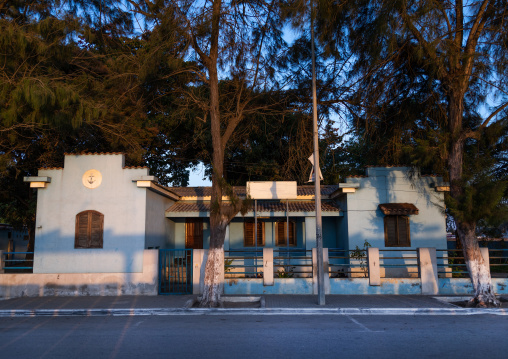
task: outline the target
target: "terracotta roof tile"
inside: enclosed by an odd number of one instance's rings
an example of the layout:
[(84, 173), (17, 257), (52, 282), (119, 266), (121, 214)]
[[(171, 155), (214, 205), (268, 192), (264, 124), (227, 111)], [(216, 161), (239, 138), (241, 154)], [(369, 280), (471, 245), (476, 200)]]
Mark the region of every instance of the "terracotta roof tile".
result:
[(386, 203), (384, 204), (379, 204), (379, 207), (384, 214), (387, 215), (411, 215), (418, 214), (419, 212), (418, 208), (413, 204), (409, 203)]
[[(168, 212), (210, 212), (210, 203), (190, 203), (178, 202), (165, 211)], [(286, 202), (264, 201), (259, 201), (257, 207), (257, 212), (284, 212), (286, 209)], [(314, 202), (307, 202), (299, 201), (297, 202), (289, 202), (289, 212), (310, 212), (315, 210)], [(338, 206), (331, 202), (322, 202), (321, 208), (323, 212), (339, 212), (340, 210)]]
[(121, 152), (88, 152), (82, 151), (84, 152), (70, 153), (64, 153), (64, 155), (122, 155), (125, 153)]
[[(212, 187), (167, 187), (167, 189), (173, 192), (182, 197), (206, 197), (211, 196)], [(310, 185), (306, 185), (302, 186), (297, 186), (297, 196), (313, 196), (315, 192), (314, 190), (314, 186)], [(322, 185), (321, 188), (321, 195), (328, 195), (334, 192), (334, 191), (340, 187), (337, 185)], [(236, 194), (240, 196), (246, 196), (246, 190), (245, 186), (234, 186), (233, 188)]]

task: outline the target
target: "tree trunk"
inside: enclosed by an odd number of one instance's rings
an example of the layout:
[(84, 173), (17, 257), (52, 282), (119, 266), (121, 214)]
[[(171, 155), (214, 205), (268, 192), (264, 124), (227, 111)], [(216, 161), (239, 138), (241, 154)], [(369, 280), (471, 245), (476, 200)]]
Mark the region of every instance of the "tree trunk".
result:
[(221, 306), (221, 302), (220, 298), (223, 290), (224, 266), (224, 242), (226, 230), (229, 221), (224, 215), (224, 211), (222, 207), (223, 179), (224, 149), (222, 142), (219, 102), (219, 85), (217, 69), (218, 49), (221, 4), (221, 0), (215, 0), (213, 4), (212, 17), (212, 28), (210, 42), (210, 55), (206, 63), (209, 73), (210, 101), (210, 117), (213, 152), (212, 161), (213, 170), (212, 177), (212, 191), (210, 203), (210, 244), (207, 262), (205, 269), (204, 290), (201, 302), (199, 307), (216, 307)]
[[(478, 242), (475, 231), (475, 223), (467, 223), (460, 214), (453, 217), (456, 223), (458, 239), (461, 243), (466, 264), (473, 287), (474, 293), (474, 297), (471, 301), (471, 305), (486, 306), (499, 306), (499, 302), (496, 298), (492, 287), (489, 264), (484, 261), (480, 251)], [(464, 139), (462, 136), (463, 94), (457, 94), (452, 91), (448, 98), (448, 111), (450, 131), (450, 151), (448, 161), (448, 167), (450, 179), (450, 195), (457, 203), (461, 203), (464, 194), (462, 173), (463, 167)]]
[(223, 290), (224, 280), (224, 241), (227, 223), (225, 222), (216, 223), (218, 215), (213, 215), (210, 219), (211, 229), (210, 246), (205, 270), (204, 289), (201, 302), (200, 303), (200, 307), (217, 307), (221, 306), (221, 295)]
[(473, 285), (474, 294), (474, 298), (470, 301), (470, 305), (483, 307), (490, 306), (499, 306), (500, 304), (495, 296), (494, 289), (491, 282), (491, 278), (489, 264), (485, 262), (481, 253), (475, 231), (475, 225), (458, 221), (457, 224), (457, 232), (461, 242), (466, 265)]

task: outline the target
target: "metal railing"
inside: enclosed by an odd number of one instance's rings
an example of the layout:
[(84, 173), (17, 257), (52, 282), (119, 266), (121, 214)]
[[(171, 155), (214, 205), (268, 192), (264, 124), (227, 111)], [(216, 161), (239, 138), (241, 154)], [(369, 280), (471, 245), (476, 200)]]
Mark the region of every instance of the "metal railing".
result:
[(273, 266), (274, 272), (274, 278), (312, 278), (312, 250), (300, 249), (285, 249), (281, 248), (274, 250), (274, 262)]
[(224, 257), (225, 265), (224, 263), (225, 278), (262, 278), (262, 273), (261, 269), (263, 266), (263, 253), (262, 249), (254, 250), (256, 249), (241, 249), (237, 250), (224, 250)]
[(34, 252), (3, 252), (2, 264), (2, 268), (5, 273), (33, 273), (33, 258)]
[(416, 278), (420, 277), (419, 268), (418, 252), (414, 249), (380, 249), (379, 254), (380, 258), (381, 278)]
[(463, 278), (468, 277), (468, 271), (465, 262), (462, 250), (460, 249), (437, 249), (436, 251), (438, 272), (438, 276), (442, 278), (450, 277), (457, 278)]
[(508, 249), (489, 249), (490, 266), (491, 276), (496, 277), (508, 277)]
[(328, 248), (329, 264), (329, 274), (331, 278), (368, 277), (369, 274), (368, 269), (367, 250), (358, 249), (356, 250), (348, 250), (336, 248)]

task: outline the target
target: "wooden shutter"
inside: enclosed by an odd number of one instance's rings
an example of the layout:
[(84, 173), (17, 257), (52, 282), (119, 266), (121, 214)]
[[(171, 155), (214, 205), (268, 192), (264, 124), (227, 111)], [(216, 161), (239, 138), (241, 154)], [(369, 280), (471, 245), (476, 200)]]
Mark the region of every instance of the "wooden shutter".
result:
[(254, 222), (244, 222), (244, 246), (254, 246)]
[(88, 236), (89, 220), (88, 211), (80, 213), (76, 215), (76, 219), (75, 248), (88, 248)]
[(89, 248), (103, 248), (103, 217), (104, 217), (101, 213), (94, 211), (89, 211), (90, 233), (90, 237)]
[(295, 222), (291, 222), (290, 220), (289, 225), (289, 245), (291, 246), (295, 246), (296, 244), (296, 235)]
[(408, 247), (410, 246), (409, 225), (409, 218), (405, 216), (397, 216), (398, 234), (398, 244), (399, 246)]
[(409, 218), (405, 216), (390, 215), (384, 217), (385, 231), (385, 247), (409, 247), (410, 245)]
[(76, 215), (75, 245), (75, 248), (103, 248), (103, 227), (104, 215), (96, 211), (90, 211), (84, 211)]
[(277, 229), (277, 233), (276, 231), (277, 236), (276, 243), (277, 246), (281, 246), (285, 245), (285, 222), (278, 222), (276, 223)]
[[(254, 222), (248, 221), (244, 223), (244, 246), (255, 246), (254, 237), (254, 229), (255, 227)], [(264, 246), (264, 222), (257, 222), (257, 245), (260, 246)]]
[(185, 243), (186, 248), (199, 249), (203, 249), (203, 218), (186, 218), (186, 230), (185, 236), (186, 245)]
[[(276, 234), (277, 238), (276, 242), (277, 246), (283, 246), (287, 245), (286, 239), (287, 235), (287, 221), (280, 221), (276, 223), (277, 230)], [(296, 245), (295, 226), (295, 222), (291, 221), (289, 223), (289, 245), (292, 246)]]

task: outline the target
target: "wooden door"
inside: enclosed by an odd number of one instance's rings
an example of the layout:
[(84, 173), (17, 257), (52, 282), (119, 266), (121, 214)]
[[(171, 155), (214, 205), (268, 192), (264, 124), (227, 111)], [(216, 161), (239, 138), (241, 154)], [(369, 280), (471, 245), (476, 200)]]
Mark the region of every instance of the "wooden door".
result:
[(187, 218), (185, 226), (185, 247), (191, 249), (203, 249), (203, 218)]

